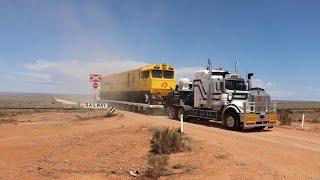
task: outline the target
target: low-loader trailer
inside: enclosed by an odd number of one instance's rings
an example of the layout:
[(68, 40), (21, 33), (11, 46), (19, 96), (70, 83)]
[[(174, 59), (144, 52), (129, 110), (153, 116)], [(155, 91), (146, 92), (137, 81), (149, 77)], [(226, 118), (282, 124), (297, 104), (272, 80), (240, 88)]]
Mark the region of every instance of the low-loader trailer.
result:
[(195, 71), (195, 77), (192, 83), (187, 78), (179, 79), (177, 90), (171, 93), (167, 96), (165, 105), (168, 112), (168, 117), (175, 119), (179, 119), (182, 117), (187, 120), (191, 118), (201, 120), (206, 120), (213, 121), (217, 123), (221, 123), (224, 128), (231, 130), (237, 130), (253, 128), (260, 129), (269, 128), (273, 128), (278, 118), (276, 111), (276, 104), (272, 102), (270, 96), (261, 88), (251, 88), (251, 80), (254, 73), (248, 73), (246, 80), (240, 76), (237, 72), (233, 73), (229, 73), (228, 71), (221, 69), (212, 70), (210, 61), (208, 61), (208, 68), (205, 70)]

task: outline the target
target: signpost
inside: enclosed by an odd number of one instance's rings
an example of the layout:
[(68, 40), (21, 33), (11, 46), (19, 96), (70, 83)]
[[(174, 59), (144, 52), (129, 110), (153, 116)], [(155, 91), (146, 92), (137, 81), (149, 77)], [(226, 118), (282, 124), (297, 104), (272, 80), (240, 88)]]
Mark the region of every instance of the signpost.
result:
[(99, 85), (97, 82), (93, 82), (95, 83), (92, 83), (92, 87), (95, 89), (96, 89), (100, 86)]
[(87, 109), (108, 109), (108, 104), (106, 103), (95, 103), (88, 102), (84, 103), (84, 108)]
[(181, 114), (180, 117), (180, 125), (181, 133), (184, 133), (183, 120), (184, 116), (183, 118), (183, 114)]
[(93, 87), (95, 91), (94, 98), (94, 102), (96, 102), (97, 90), (98, 89), (102, 79), (102, 76), (99, 74), (90, 74), (89, 79), (89, 80), (92, 84), (92, 88)]
[(303, 112), (301, 124), (301, 128), (304, 128), (304, 124), (305, 114)]
[[(114, 113), (115, 115), (116, 108), (113, 106), (108, 106), (108, 104), (104, 102), (98, 102), (100, 103), (92, 102), (88, 102), (84, 103), (83, 107), (86, 109), (94, 109), (103, 110), (107, 110), (107, 116), (109, 117), (113, 115)], [(88, 116), (89, 118), (89, 113)]]
[(100, 84), (102, 80), (102, 76), (99, 74), (90, 74), (89, 79), (90, 82), (95, 91), (94, 99), (93, 103), (89, 102), (87, 102), (84, 104), (84, 108), (87, 109), (107, 109), (108, 111), (108, 116), (110, 116), (114, 114), (116, 110), (116, 108), (114, 106), (108, 107), (108, 104), (106, 103), (100, 102), (96, 102), (97, 91), (100, 86)]

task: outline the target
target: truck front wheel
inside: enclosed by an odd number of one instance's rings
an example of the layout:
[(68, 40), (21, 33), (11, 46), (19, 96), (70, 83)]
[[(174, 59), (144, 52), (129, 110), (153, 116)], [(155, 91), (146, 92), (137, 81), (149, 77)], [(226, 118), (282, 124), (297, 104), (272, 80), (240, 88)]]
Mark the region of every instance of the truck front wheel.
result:
[(233, 130), (240, 130), (240, 118), (238, 114), (234, 112), (228, 112), (224, 117), (223, 122), (224, 120), (223, 125), (226, 129)]

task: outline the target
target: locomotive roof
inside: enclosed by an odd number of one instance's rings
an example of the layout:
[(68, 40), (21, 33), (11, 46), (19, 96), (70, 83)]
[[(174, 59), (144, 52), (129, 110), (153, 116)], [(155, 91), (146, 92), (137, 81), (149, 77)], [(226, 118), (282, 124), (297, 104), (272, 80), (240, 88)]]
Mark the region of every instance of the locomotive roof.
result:
[(172, 70), (173, 72), (174, 68), (172, 65), (167, 64), (163, 63), (165, 64), (149, 64), (144, 66), (139, 69), (143, 71), (146, 70), (150, 70), (154, 69), (163, 70)]
[(132, 71), (141, 70), (139, 71), (151, 70), (155, 69), (164, 70), (174, 71), (175, 70), (173, 66), (168, 64), (150, 64), (137, 68), (125, 71), (120, 72), (107, 75), (102, 76), (105, 77), (107, 77), (123, 73)]

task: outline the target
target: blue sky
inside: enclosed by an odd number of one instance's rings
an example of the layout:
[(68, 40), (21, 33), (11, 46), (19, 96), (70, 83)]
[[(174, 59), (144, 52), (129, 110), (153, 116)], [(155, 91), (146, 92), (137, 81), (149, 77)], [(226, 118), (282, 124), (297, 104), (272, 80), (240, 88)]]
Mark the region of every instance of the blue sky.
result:
[(147, 63), (166, 62), (176, 66), (180, 74), (192, 76), (194, 70), (205, 66), (207, 58), (213, 59), (214, 66), (221, 66), (231, 70), (235, 61), (240, 61), (240, 70), (243, 74), (247, 72), (255, 72), (255, 83), (266, 88), (277, 99), (320, 100), (319, 70), (320, 61), (320, 1), (312, 0), (271, 0), (267, 1), (257, 0), (224, 0), (218, 1), (212, 0), (204, 1), (179, 0), (140, 1), (136, 0), (92, 1), (45, 1), (33, 0), (26, 1), (0, 0), (0, 71), (2, 75), (0, 79), (0, 91), (19, 92), (80, 93), (86, 93), (90, 91), (87, 75), (91, 72), (106, 74), (133, 68)]

